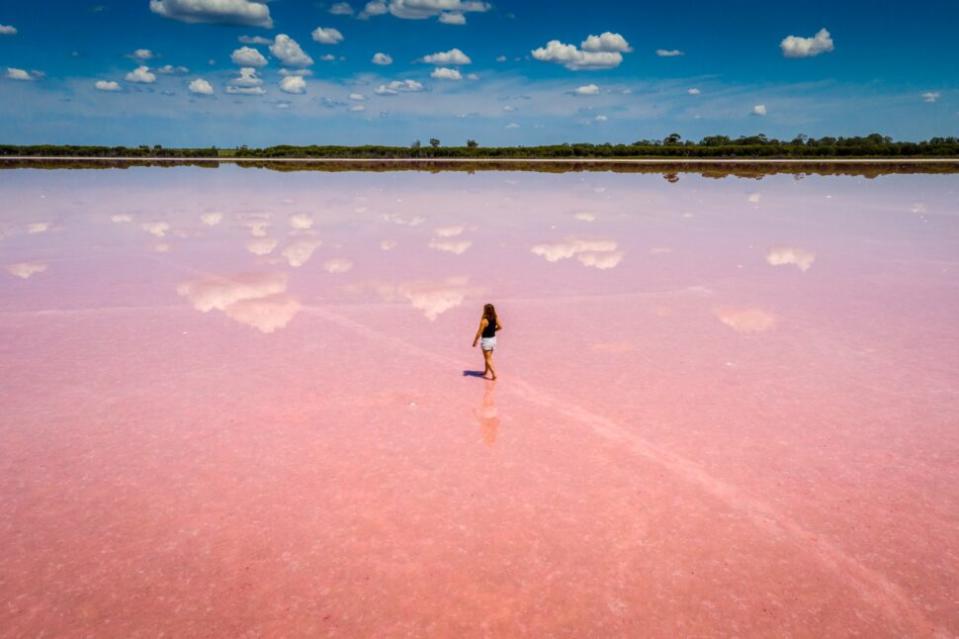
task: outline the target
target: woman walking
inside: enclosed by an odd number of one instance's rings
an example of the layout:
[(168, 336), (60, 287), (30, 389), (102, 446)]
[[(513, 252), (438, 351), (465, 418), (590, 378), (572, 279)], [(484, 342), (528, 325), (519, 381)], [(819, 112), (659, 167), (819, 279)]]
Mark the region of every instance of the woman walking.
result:
[(487, 303), (484, 307), (482, 317), (477, 331), (473, 341), (474, 349), (480, 342), (484, 358), (484, 365), (483, 377), (487, 379), (496, 380), (496, 375), (492, 358), (496, 343), (496, 331), (503, 329), (498, 320), (494, 305)]

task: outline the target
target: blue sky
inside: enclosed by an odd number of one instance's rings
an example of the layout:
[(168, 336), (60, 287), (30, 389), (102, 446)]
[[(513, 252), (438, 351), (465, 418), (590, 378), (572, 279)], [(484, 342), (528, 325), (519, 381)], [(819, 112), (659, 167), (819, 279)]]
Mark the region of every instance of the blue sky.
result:
[(763, 133), (777, 137), (867, 134), (876, 131), (904, 140), (959, 134), (959, 48), (955, 34), (959, 21), (959, 3), (952, 0), (791, 2), (724, 0), (694, 2), (406, 0), (319, 2), (308, 0), (106, 0), (90, 2), (71, 0), (2, 0), (0, 14), (0, 143), (32, 143), (208, 145), (335, 144), (404, 144), (435, 136), (447, 144), (462, 144), (468, 137), (488, 145), (556, 143), (565, 141), (626, 142), (678, 132), (685, 137)]

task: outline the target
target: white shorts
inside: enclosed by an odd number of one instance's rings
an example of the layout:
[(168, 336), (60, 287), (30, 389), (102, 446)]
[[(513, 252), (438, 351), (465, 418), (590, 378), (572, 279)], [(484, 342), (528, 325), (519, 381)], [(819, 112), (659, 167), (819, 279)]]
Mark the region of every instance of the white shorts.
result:
[(485, 337), (481, 339), (481, 349), (484, 351), (494, 351), (496, 344), (496, 337)]

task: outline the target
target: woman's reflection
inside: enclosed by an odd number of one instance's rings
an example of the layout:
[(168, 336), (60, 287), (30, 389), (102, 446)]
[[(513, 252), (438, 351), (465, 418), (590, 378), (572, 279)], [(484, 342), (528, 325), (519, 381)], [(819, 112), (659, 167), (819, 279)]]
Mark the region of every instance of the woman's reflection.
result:
[(484, 442), (491, 447), (495, 442), (500, 422), (497, 409), (495, 403), (495, 392), (496, 382), (489, 380), (485, 382), (484, 394), (481, 405), (474, 411), (481, 427), (481, 434)]

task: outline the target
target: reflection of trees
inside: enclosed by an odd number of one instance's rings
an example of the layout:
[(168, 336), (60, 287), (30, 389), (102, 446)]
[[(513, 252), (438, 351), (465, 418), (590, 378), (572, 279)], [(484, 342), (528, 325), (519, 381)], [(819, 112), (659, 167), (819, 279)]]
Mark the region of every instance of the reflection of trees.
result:
[[(319, 171), (323, 172), (360, 171), (380, 172), (387, 171), (461, 171), (471, 173), (479, 171), (519, 171), (557, 173), (597, 171), (602, 172), (660, 174), (668, 181), (676, 182), (682, 174), (699, 175), (706, 178), (719, 179), (730, 177), (759, 180), (768, 175), (791, 174), (800, 178), (810, 175), (877, 177), (892, 174), (943, 174), (959, 172), (959, 161), (948, 161), (914, 164), (892, 160), (881, 164), (852, 162), (839, 164), (821, 160), (785, 164), (753, 163), (698, 163), (694, 160), (675, 162), (636, 163), (593, 161), (515, 161), (493, 160), (455, 161), (436, 159), (416, 161), (393, 159), (356, 161), (347, 159), (270, 161), (252, 159), (236, 162), (237, 166), (286, 172), (295, 171)], [(214, 168), (231, 161), (132, 159), (111, 160), (83, 159), (7, 159), (0, 157), (0, 170), (21, 168), (42, 169), (123, 169), (138, 166), (170, 167), (187, 166)]]
[[(876, 133), (865, 136), (811, 138), (802, 134), (790, 140), (780, 140), (761, 134), (734, 138), (718, 135), (705, 137), (698, 141), (683, 140), (679, 133), (672, 133), (661, 140), (639, 140), (629, 144), (612, 144), (568, 143), (553, 145), (510, 147), (482, 147), (468, 142), (465, 146), (441, 147), (439, 139), (430, 138), (429, 156), (447, 158), (515, 158), (538, 159), (617, 158), (674, 158), (678, 160), (701, 158), (794, 158), (805, 159), (850, 158), (959, 157), (959, 137), (934, 137), (920, 142), (896, 141)], [(421, 144), (417, 141), (410, 147), (375, 145), (350, 146), (330, 145), (313, 145), (303, 146), (283, 145), (261, 148), (238, 147), (233, 149), (203, 148), (165, 148), (161, 146), (117, 147), (69, 145), (36, 145), (30, 146), (0, 145), (0, 156), (24, 156), (214, 158), (228, 156), (250, 158), (362, 158), (375, 159), (421, 157)]]

